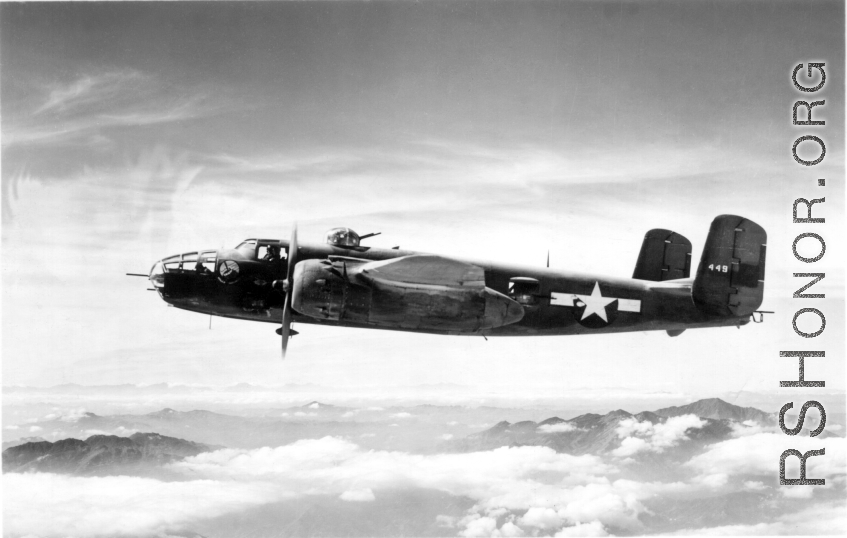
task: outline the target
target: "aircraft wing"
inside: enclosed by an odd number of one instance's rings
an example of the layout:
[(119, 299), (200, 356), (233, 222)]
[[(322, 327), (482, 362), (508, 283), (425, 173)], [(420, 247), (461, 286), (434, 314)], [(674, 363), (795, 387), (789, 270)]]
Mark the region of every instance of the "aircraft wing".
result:
[(525, 313), (521, 305), (509, 297), (485, 286), (484, 270), (480, 267), (448, 258), (422, 254), (356, 264), (355, 260), (332, 259), (328, 260), (308, 260), (297, 265), (294, 282), (293, 304), (296, 311), (318, 319), (355, 321), (377, 326), (424, 330), (453, 331), (457, 333), (471, 333), (520, 321)]
[(483, 269), (477, 266), (461, 262), (448, 258), (432, 255), (411, 255), (393, 259), (368, 263), (359, 267), (357, 272), (360, 278), (370, 283), (377, 284), (393, 283), (400, 284), (435, 286), (457, 289), (468, 289), (479, 291), (485, 287)]

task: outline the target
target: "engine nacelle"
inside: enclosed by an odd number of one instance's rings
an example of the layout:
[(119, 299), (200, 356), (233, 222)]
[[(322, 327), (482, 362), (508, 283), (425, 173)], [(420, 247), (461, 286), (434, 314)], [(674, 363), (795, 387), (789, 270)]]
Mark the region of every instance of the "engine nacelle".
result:
[(521, 305), (507, 296), (481, 285), (462, 288), (441, 285), (381, 280), (375, 281), (362, 278), (359, 269), (367, 266), (366, 262), (357, 263), (322, 260), (305, 260), (295, 266), (292, 306), (299, 313), (320, 319), (361, 323), (381, 327), (470, 333), (518, 322), (523, 318), (524, 311)]
[[(314, 318), (337, 321), (343, 320), (367, 322), (367, 312), (370, 302), (370, 290), (345, 281), (343, 274), (344, 268), (341, 264), (334, 264), (328, 260), (318, 260), (313, 259), (300, 262), (295, 266), (292, 305), (297, 312)], [(352, 308), (353, 304), (359, 304), (364, 308)]]

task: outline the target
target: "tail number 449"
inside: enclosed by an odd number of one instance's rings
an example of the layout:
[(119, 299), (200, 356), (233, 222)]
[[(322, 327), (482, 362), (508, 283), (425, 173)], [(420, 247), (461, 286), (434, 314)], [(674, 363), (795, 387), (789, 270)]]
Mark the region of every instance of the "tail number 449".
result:
[(708, 267), (709, 271), (714, 271), (726, 273), (730, 271), (727, 265), (714, 264), (710, 264)]

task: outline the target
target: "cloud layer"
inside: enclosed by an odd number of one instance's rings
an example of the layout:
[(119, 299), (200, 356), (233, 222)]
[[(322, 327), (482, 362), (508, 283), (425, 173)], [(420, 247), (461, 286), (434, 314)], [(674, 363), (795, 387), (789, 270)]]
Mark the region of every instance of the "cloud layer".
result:
[(622, 439), (621, 446), (613, 451), (614, 455), (622, 457), (631, 456), (643, 451), (662, 452), (666, 449), (677, 445), (680, 441), (688, 439), (686, 432), (690, 429), (700, 429), (707, 423), (693, 414), (669, 418), (666, 422), (654, 424), (648, 421), (640, 421), (635, 418), (628, 418), (621, 421), (619, 426), (616, 430), (617, 435)]
[(207, 480), (196, 480), (181, 482), (166, 482), (150, 479), (124, 476), (108, 477), (76, 477), (44, 473), (24, 474), (6, 473), (4, 477), (4, 534), (14, 536), (104, 536), (147, 535), (181, 527), (197, 520), (229, 512), (235, 512), (283, 498), (279, 489), (259, 482), (247, 483), (230, 482), (224, 483)]
[[(712, 497), (737, 491), (761, 495), (773, 490), (786, 502), (783, 515), (770, 517), (762, 511), (763, 523), (687, 529), (679, 532), (753, 534), (790, 532), (798, 510), (807, 510), (812, 498), (830, 502), (845, 495), (845, 439), (834, 437), (824, 439), (790, 438), (771, 431), (737, 430), (734, 438), (712, 445), (686, 462), (665, 461), (666, 470), (678, 477), (657, 482), (652, 471), (640, 478), (631, 472), (630, 463), (647, 454), (662, 455), (701, 423), (685, 416), (655, 425), (631, 419), (621, 420), (617, 433), (622, 438), (644, 441), (641, 449), (607, 458), (593, 455), (573, 456), (537, 446), (506, 447), (484, 452), (428, 455), (365, 449), (345, 439), (330, 437), (298, 441), (284, 446), (245, 450), (226, 449), (201, 454), (170, 465), (169, 469), (185, 477), (185, 481), (167, 482), (135, 477), (74, 477), (46, 474), (7, 474), (4, 507), (6, 530), (13, 535), (64, 536), (103, 536), (154, 533), (187, 527), (220, 515), (309, 496), (319, 496), (368, 505), (399, 490), (433, 490), (474, 501), (464, 517), (439, 516), (437, 524), (462, 536), (600, 536), (617, 533), (643, 533), (650, 530), (643, 518), (652, 515), (650, 506), (685, 498)], [(809, 459), (809, 477), (827, 476), (827, 485), (822, 488), (789, 488), (776, 486), (777, 457), (788, 445), (801, 450), (826, 447), (828, 457)], [(842, 512), (827, 515), (829, 528), (847, 529)], [(802, 527), (812, 533), (817, 527)]]
[[(575, 456), (558, 453), (546, 447), (505, 447), (491, 451), (465, 454), (420, 455), (382, 451), (365, 451), (354, 444), (337, 438), (325, 438), (318, 440), (302, 440), (286, 446), (248, 451), (226, 450), (202, 454), (171, 466), (189, 476), (200, 476), (212, 480), (267, 480), (287, 486), (289, 493), (340, 495), (343, 500), (370, 500), (381, 491), (412, 488), (432, 489), (474, 499), (477, 505), (458, 525), (459, 533), (466, 536), (490, 535), (494, 533), (517, 535), (521, 528), (529, 528), (558, 530), (581, 523), (591, 523), (596, 530), (611, 527), (636, 531), (643, 527), (638, 517), (645, 509), (641, 501), (662, 491), (685, 489), (681, 484), (639, 484), (626, 480), (614, 480), (617, 469), (593, 455)], [(523, 519), (516, 519), (515, 513), (530, 511)]]

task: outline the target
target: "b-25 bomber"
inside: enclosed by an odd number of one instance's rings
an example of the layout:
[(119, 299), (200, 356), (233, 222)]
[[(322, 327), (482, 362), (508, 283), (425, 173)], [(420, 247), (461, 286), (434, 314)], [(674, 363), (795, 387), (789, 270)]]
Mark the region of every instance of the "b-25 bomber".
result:
[(374, 234), (358, 235), (347, 227), (329, 230), (324, 244), (298, 244), (296, 226), (289, 240), (247, 239), (233, 249), (197, 251), (168, 257), (155, 263), (147, 276), (162, 299), (176, 308), (215, 316), (279, 324), (284, 357), (294, 323), (395, 330), (450, 335), (505, 336), (574, 335), (660, 330), (676, 337), (686, 329), (735, 326), (761, 321), (765, 273), (766, 231), (758, 224), (741, 216), (721, 215), (713, 220), (695, 276), (690, 278), (692, 244), (683, 235), (662, 228), (646, 232), (631, 279), (611, 278), (550, 268), (473, 261), (392, 248), (388, 249), (363, 246), (361, 242)]

